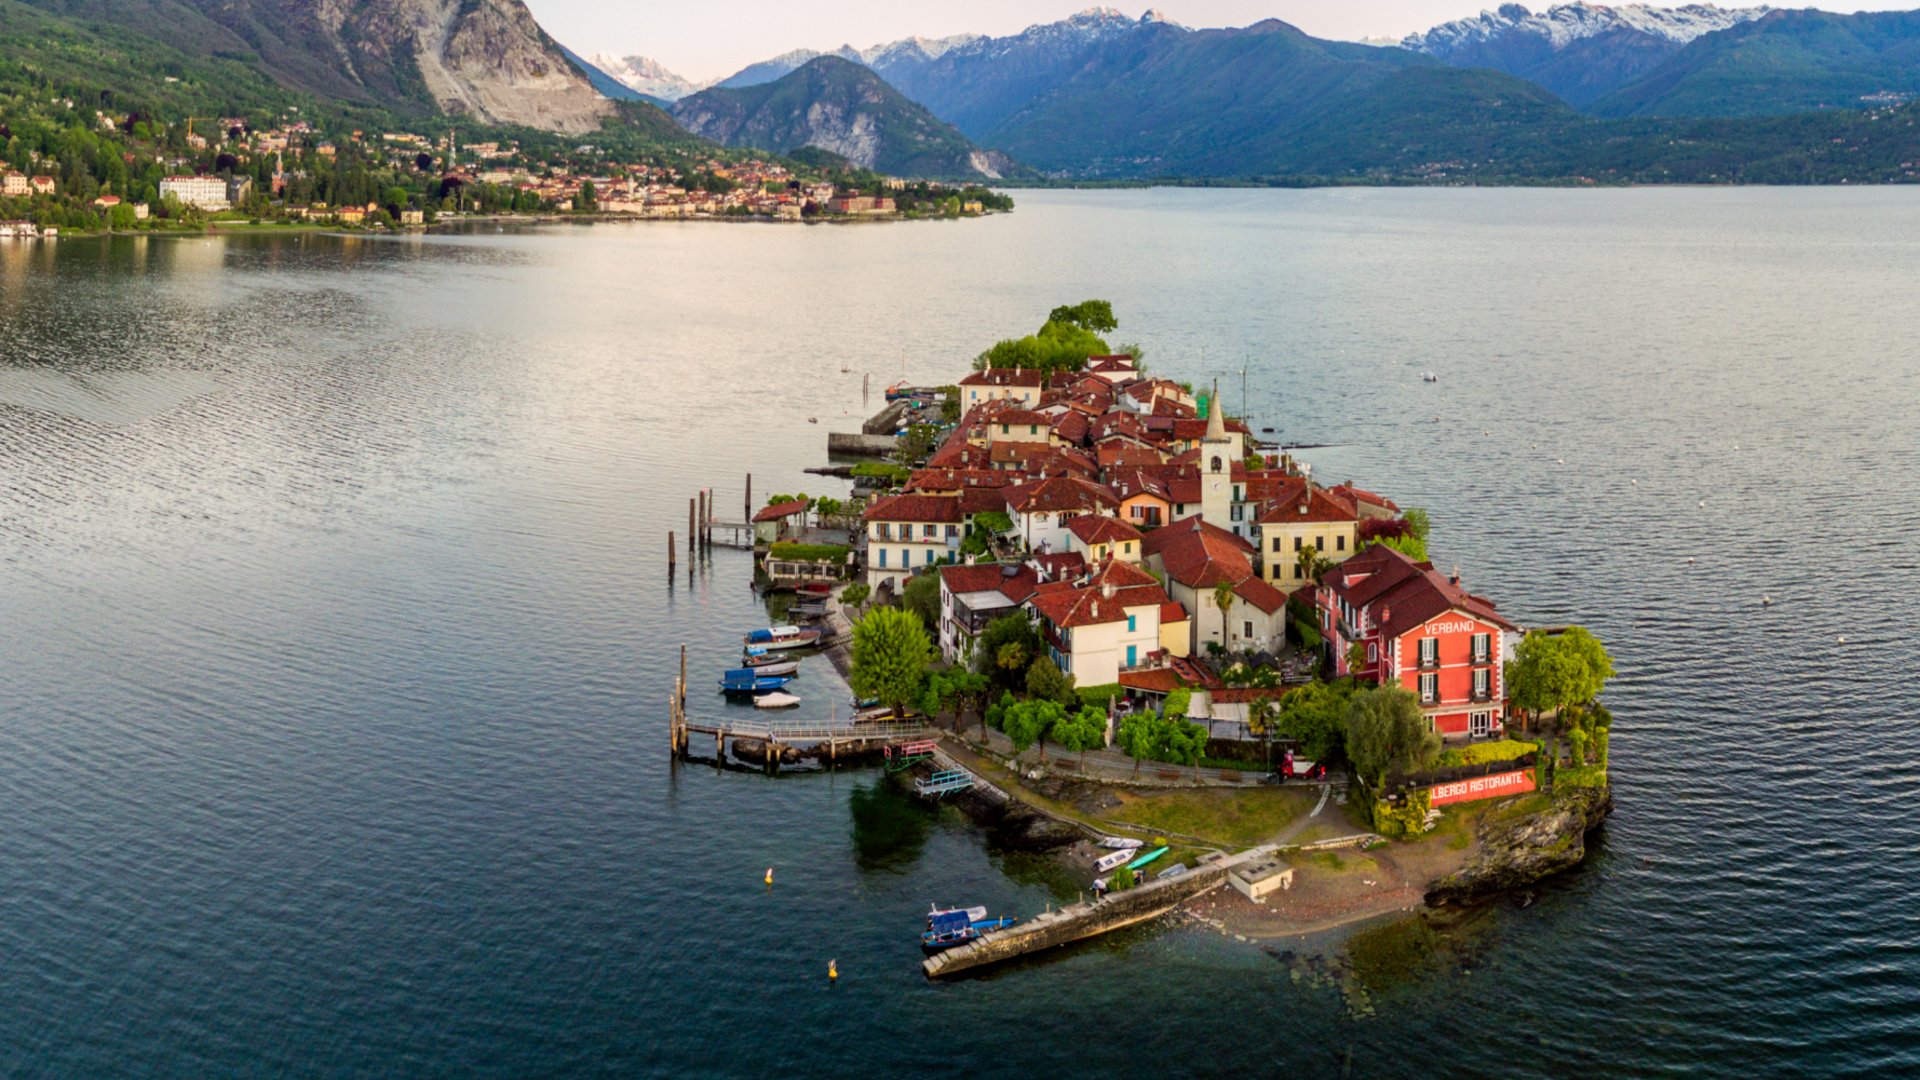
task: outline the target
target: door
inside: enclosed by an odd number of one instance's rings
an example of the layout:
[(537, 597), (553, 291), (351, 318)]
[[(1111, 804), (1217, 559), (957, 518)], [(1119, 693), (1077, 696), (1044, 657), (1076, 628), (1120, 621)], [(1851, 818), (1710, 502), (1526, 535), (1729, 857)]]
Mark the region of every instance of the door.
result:
[(1488, 736), (1490, 732), (1490, 712), (1475, 712), (1470, 714), (1470, 733), (1472, 737), (1479, 738)]
[(1137, 645), (1128, 645), (1126, 652), (1126, 666), (1131, 669), (1137, 665)]

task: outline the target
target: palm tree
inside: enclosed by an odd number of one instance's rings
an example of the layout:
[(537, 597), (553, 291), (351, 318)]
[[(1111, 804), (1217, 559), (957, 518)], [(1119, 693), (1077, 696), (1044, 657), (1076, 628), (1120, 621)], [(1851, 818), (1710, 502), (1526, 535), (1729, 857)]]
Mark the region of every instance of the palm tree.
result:
[(1297, 577), (1304, 579), (1312, 579), (1317, 578), (1320, 566), (1320, 560), (1317, 545), (1308, 544), (1299, 549), (1296, 553), (1295, 566)]
[(1221, 644), (1223, 651), (1228, 650), (1230, 641), (1229, 614), (1235, 600), (1234, 583), (1229, 580), (1223, 580), (1214, 587), (1213, 595), (1217, 606), (1222, 613), (1222, 635)]

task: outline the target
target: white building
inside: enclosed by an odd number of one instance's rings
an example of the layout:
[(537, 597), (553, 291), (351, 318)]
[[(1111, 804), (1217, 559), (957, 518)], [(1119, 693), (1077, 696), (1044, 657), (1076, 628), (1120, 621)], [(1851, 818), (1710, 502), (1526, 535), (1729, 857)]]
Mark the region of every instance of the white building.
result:
[(159, 194), (162, 199), (172, 196), (185, 205), (211, 211), (227, 210), (231, 207), (228, 184), (221, 177), (197, 176), (173, 176), (162, 179), (159, 186)]

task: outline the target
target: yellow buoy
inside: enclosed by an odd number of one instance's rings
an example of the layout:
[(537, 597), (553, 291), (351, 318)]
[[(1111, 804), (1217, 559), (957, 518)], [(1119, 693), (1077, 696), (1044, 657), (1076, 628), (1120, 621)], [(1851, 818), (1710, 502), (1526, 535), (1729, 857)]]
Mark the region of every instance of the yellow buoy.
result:
[(773, 868), (769, 867), (766, 872), (764, 880), (767, 885), (772, 885), (774, 878), (774, 873)]
[(828, 970), (829, 980), (837, 980), (838, 975), (837, 970), (837, 960), (830, 960)]

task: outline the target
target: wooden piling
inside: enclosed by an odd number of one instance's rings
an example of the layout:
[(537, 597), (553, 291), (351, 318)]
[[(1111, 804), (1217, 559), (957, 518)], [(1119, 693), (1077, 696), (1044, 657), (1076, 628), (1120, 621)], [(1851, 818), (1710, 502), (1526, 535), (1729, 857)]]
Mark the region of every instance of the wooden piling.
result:
[(752, 495), (752, 473), (746, 473), (743, 520), (751, 522), (754, 514)]
[(668, 561), (670, 570), (674, 569), (677, 564), (675, 540), (675, 536), (674, 532), (670, 530), (668, 535), (667, 552)]

